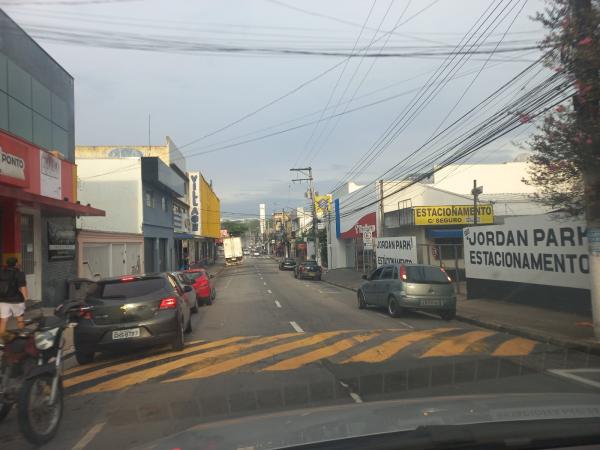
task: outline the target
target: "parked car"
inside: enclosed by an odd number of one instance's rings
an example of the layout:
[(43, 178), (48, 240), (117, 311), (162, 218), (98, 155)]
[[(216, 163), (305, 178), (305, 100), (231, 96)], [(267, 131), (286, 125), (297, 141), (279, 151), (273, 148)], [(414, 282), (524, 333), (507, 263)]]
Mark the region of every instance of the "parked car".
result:
[(309, 260), (301, 263), (297, 265), (294, 271), (294, 276), (299, 279), (311, 278), (318, 281), (321, 280), (322, 268), (318, 265), (316, 261)]
[(258, 257), (256, 256), (260, 256), (260, 252), (258, 251), (254, 251), (253, 256)]
[(248, 249), (244, 249), (243, 251), (243, 255), (246, 256), (250, 256), (250, 251)]
[(188, 333), (192, 331), (190, 297), (184, 294), (193, 291), (192, 287), (182, 285), (171, 272), (142, 275), (133, 275), (102, 279), (96, 282), (92, 291), (84, 300), (86, 308), (74, 332), (75, 355), (78, 362), (84, 364), (92, 362), (95, 352), (102, 351), (128, 350), (144, 346), (170, 343), (174, 350), (181, 350), (184, 346), (184, 332)]
[(395, 317), (400, 316), (403, 310), (418, 310), (432, 312), (439, 315), (446, 320), (454, 319), (456, 312), (456, 296), (452, 281), (443, 268), (436, 266), (417, 264), (404, 264), (400, 265), (385, 265), (375, 270), (368, 276), (362, 276), (366, 280), (357, 291), (358, 307), (362, 309), (368, 306), (386, 307), (390, 316)]
[(285, 258), (280, 261), (279, 266), (279, 270), (294, 270), (296, 266), (296, 261), (293, 259), (289, 258)]
[(181, 273), (187, 279), (187, 283), (191, 285), (195, 291), (197, 304), (200, 305), (211, 305), (216, 296), (216, 290), (213, 281), (214, 275), (210, 275), (203, 269), (190, 269)]

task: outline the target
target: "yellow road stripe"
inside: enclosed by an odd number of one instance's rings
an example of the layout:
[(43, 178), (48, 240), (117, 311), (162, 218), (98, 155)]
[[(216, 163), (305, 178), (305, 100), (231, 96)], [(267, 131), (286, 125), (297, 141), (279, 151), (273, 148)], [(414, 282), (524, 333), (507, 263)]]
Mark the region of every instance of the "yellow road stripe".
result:
[(453, 356), (463, 354), (469, 346), (488, 337), (497, 333), (486, 331), (473, 331), (454, 337), (448, 338), (432, 348), (421, 356), (421, 358), (432, 357)]
[(310, 337), (270, 348), (236, 358), (231, 359), (195, 370), (181, 376), (164, 381), (167, 382), (174, 382), (193, 379), (209, 377), (233, 370), (243, 366), (276, 356), (278, 354), (287, 352), (292, 350), (317, 344), (332, 337), (342, 333), (345, 331), (336, 331), (334, 332), (320, 333)]
[(158, 361), (176, 356), (183, 355), (197, 351), (216, 347), (236, 342), (246, 338), (244, 337), (233, 337), (205, 344), (185, 348), (181, 351), (177, 352), (172, 351), (165, 353), (161, 353), (157, 355), (113, 365), (105, 368), (94, 371), (76, 377), (64, 379), (64, 387), (68, 387), (104, 376), (114, 374), (152, 362)]
[(175, 369), (205, 361), (211, 362), (215, 358), (233, 354), (246, 349), (269, 343), (289, 337), (299, 335), (296, 333), (286, 333), (286, 334), (271, 336), (253, 340), (247, 343), (230, 345), (207, 352), (182, 358), (147, 369), (119, 376), (93, 386), (87, 389), (80, 391), (75, 395), (84, 395), (94, 393), (119, 390), (132, 385), (141, 383), (151, 378), (157, 377)]
[(536, 342), (528, 339), (522, 338), (514, 338), (505, 342), (498, 347), (492, 354), (494, 356), (523, 356), (527, 355), (535, 348)]
[(299, 356), (287, 359), (265, 368), (264, 371), (275, 371), (296, 369), (302, 366), (310, 363), (316, 361), (330, 357), (351, 348), (358, 344), (365, 342), (379, 335), (381, 333), (377, 332), (376, 333), (354, 336), (353, 337), (336, 342), (330, 345)]
[(405, 348), (411, 345), (440, 333), (454, 330), (456, 328), (438, 328), (440, 329), (427, 330), (411, 332), (401, 336), (392, 339), (377, 346), (364, 351), (342, 362), (343, 364), (348, 363), (361, 362), (374, 363), (378, 363), (386, 360)]

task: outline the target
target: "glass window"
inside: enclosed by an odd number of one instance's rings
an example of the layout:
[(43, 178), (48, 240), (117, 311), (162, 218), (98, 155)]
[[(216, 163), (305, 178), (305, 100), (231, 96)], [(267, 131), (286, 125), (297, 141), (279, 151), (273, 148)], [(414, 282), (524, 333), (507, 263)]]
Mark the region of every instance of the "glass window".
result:
[(0, 129), (8, 130), (9, 125), (8, 124), (8, 96), (4, 92), (0, 91)]
[(48, 150), (58, 149), (53, 146), (52, 131), (52, 126), (51, 122), (37, 113), (33, 111), (33, 142), (38, 145)]
[(100, 298), (123, 298), (138, 297), (150, 294), (156, 291), (163, 289), (164, 285), (164, 280), (161, 278), (146, 278), (144, 279), (129, 281), (116, 280), (100, 284)]
[(69, 129), (68, 116), (69, 118), (67, 103), (56, 95), (52, 95), (52, 121), (67, 131)]
[(51, 117), (51, 94), (49, 90), (35, 79), (32, 79), (32, 102), (34, 111), (38, 113), (48, 119), (52, 118)]
[(379, 279), (380, 276), (382, 271), (383, 271), (383, 267), (377, 269), (369, 276), (369, 280), (375, 280)]
[(9, 96), (9, 131), (18, 136), (30, 141), (33, 141), (33, 123), (32, 110)]
[(57, 150), (64, 154), (63, 155), (67, 156), (70, 154), (69, 150), (69, 146), (68, 133), (63, 129), (57, 125), (53, 124), (53, 146), (52, 150)]
[(147, 207), (153, 208), (154, 206), (154, 200), (152, 191), (146, 191), (145, 194), (145, 203)]
[(162, 210), (166, 212), (167, 210), (167, 202), (166, 197), (162, 196), (161, 200)]
[(439, 267), (427, 266), (406, 266), (407, 282), (412, 283), (433, 283), (438, 284), (440, 283), (444, 284), (449, 283), (448, 277)]
[(8, 59), (8, 95), (18, 100), (23, 104), (31, 108), (31, 76), (25, 71)]
[(381, 275), (380, 279), (392, 279), (393, 275), (393, 268), (391, 267), (385, 267)]
[(398, 267), (396, 266), (394, 266), (393, 271), (393, 279), (399, 279), (399, 274)]
[(7, 59), (5, 55), (0, 52), (0, 90), (7, 92)]

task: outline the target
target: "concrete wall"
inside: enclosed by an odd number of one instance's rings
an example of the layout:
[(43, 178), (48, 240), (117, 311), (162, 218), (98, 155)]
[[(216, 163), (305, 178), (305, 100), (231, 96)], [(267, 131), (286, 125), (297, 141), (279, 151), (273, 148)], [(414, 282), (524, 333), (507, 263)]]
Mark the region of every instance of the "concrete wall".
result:
[(78, 159), (78, 197), (82, 204), (90, 203), (96, 207), (106, 211), (106, 217), (82, 217), (77, 220), (77, 228), (81, 229), (138, 234), (142, 232), (143, 212), (142, 208), (143, 196), (141, 177), (141, 165), (140, 158), (125, 158), (121, 159)]

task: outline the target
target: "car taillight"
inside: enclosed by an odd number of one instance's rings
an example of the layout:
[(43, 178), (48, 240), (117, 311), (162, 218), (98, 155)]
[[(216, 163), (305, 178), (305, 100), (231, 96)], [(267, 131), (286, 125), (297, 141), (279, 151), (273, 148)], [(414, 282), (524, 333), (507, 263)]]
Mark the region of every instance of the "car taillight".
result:
[(80, 306), (79, 313), (80, 314), (78, 314), (80, 318), (87, 319), (91, 320), (93, 317), (92, 312), (90, 307), (88, 307)]
[(120, 278), (120, 281), (126, 282), (128, 281), (132, 281), (136, 279), (136, 277), (134, 276), (124, 276)]
[(159, 309), (172, 309), (176, 307), (177, 305), (177, 299), (174, 297), (168, 297), (162, 299), (160, 304)]
[(400, 265), (400, 276), (401, 280), (406, 281), (407, 281), (407, 274), (406, 267), (402, 265), (401, 267)]

